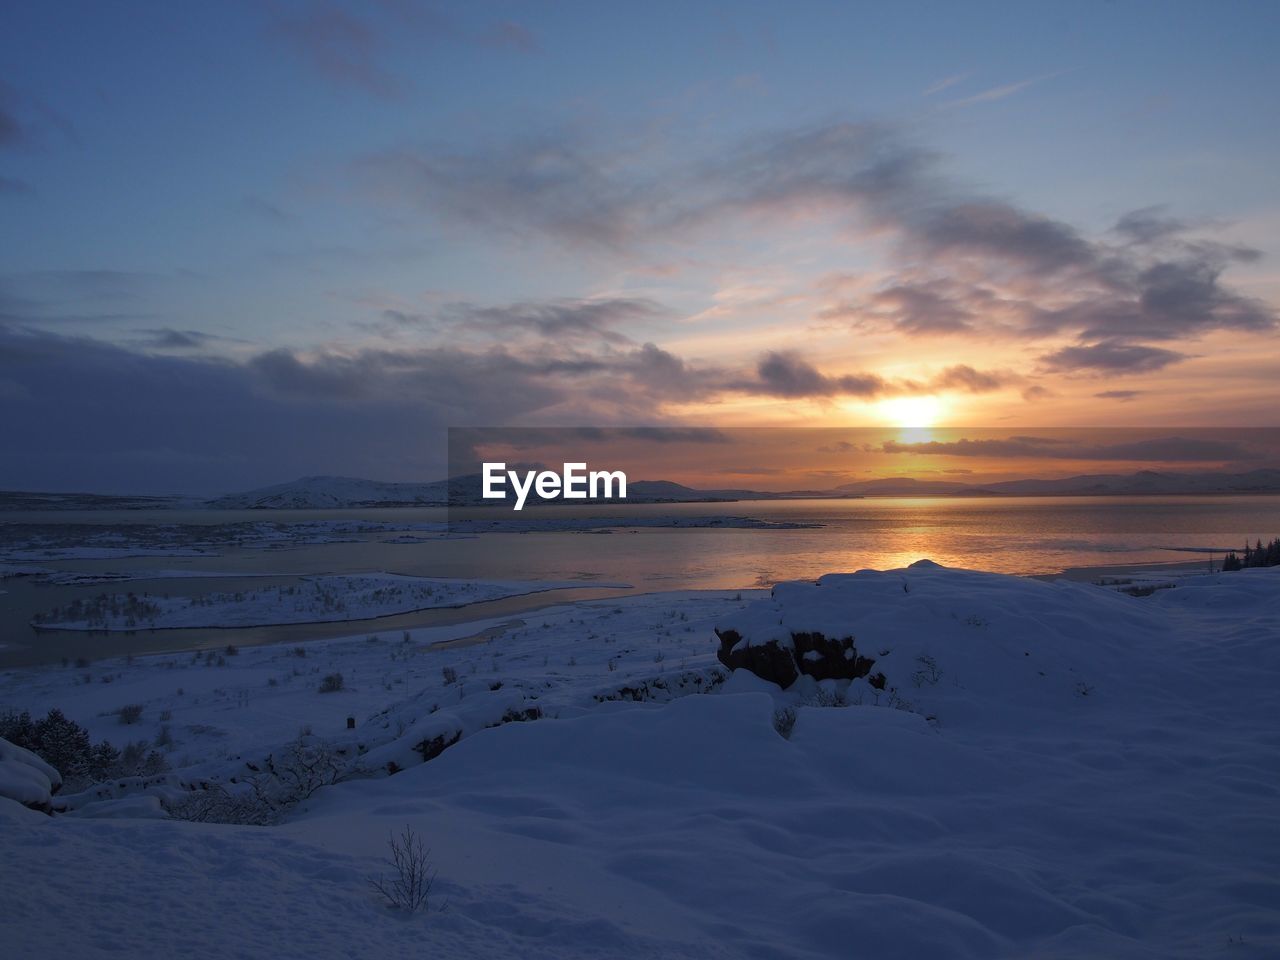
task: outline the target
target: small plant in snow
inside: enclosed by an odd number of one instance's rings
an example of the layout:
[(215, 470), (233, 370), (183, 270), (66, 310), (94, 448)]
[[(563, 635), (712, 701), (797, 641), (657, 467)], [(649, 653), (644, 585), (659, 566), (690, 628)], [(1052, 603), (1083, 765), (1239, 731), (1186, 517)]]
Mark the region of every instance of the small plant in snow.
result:
[(774, 711), (772, 719), (775, 730), (785, 739), (790, 739), (797, 719), (797, 713), (794, 707), (788, 706)]
[(126, 725), (137, 723), (141, 716), (143, 711), (143, 706), (140, 704), (132, 704), (120, 707), (117, 711), (117, 715), (120, 723)]
[(448, 666), (442, 668), (442, 674), (444, 685), (450, 685), (456, 682), (459, 677), (455, 668)]
[(845, 690), (836, 690), (830, 691), (820, 686), (813, 694), (802, 699), (805, 706), (826, 707), (844, 707), (848, 705), (847, 696)]
[(921, 655), (915, 659), (921, 668), (912, 674), (912, 681), (915, 687), (919, 688), (926, 684), (931, 685), (937, 685), (943, 673), (938, 666), (936, 661), (931, 655)]
[(346, 686), (342, 673), (332, 673), (324, 677), (319, 688), (319, 692), (325, 693), (341, 691)]
[(369, 883), (390, 907), (410, 913), (429, 910), (429, 898), (436, 874), (430, 863), (429, 857), (430, 853), (421, 839), (407, 824), (400, 836), (390, 835), (387, 841), (392, 855), (384, 861), (391, 870), (390, 874), (369, 878)]

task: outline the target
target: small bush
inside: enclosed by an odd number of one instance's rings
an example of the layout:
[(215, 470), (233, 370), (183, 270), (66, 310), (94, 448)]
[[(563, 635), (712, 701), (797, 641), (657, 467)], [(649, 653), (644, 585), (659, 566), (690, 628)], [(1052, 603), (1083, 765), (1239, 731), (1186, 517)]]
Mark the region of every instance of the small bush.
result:
[(324, 693), (337, 692), (344, 689), (345, 683), (342, 673), (332, 673), (324, 677), (319, 688), (319, 692)]
[(458, 678), (457, 669), (447, 666), (442, 669), (443, 681), (445, 685), (450, 685), (456, 682)]
[(785, 739), (790, 739), (797, 719), (797, 711), (792, 707), (788, 706), (777, 710), (773, 713), (773, 725), (776, 731)]
[(143, 710), (143, 705), (139, 704), (132, 704), (123, 706), (116, 711), (120, 723), (124, 725), (131, 725), (137, 723), (141, 717)]
[(429, 861), (430, 852), (410, 826), (406, 825), (400, 837), (390, 835), (387, 842), (392, 855), (384, 861), (391, 870), (390, 876), (369, 877), (369, 883), (390, 907), (411, 913), (429, 910), (429, 897), (436, 875)]
[(188, 821), (259, 825), (277, 823), (288, 810), (312, 796), (319, 788), (337, 783), (356, 772), (344, 756), (327, 743), (310, 740), (310, 730), (305, 728), (297, 739), (266, 758), (264, 764), (248, 764), (253, 773), (227, 785), (208, 781), (197, 789), (163, 803), (172, 817)]

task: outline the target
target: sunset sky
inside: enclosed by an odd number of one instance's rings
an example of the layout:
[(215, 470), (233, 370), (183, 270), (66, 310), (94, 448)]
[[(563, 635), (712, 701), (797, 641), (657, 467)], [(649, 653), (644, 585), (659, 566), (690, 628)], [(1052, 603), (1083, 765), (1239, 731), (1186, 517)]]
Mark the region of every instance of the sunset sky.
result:
[[(420, 3), (384, 0), (365, 3), (28, 3), (7, 8), (0, 51), (0, 488), (217, 493), (317, 473), (421, 481), (443, 473), (445, 427), (610, 425), (1008, 428), (1011, 437), (1070, 426), (1275, 427), (1280, 369), (1280, 120), (1280, 5), (1273, 3)], [(1158, 464), (1188, 470), (1233, 465), (1201, 456)]]

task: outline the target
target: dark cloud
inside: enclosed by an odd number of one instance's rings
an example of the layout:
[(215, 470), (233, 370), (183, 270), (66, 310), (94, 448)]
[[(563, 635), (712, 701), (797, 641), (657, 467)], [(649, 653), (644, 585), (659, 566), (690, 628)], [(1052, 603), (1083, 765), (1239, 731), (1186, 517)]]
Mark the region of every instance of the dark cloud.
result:
[(835, 377), (826, 376), (796, 354), (789, 352), (770, 352), (760, 359), (755, 379), (738, 381), (734, 386), (742, 391), (786, 398), (812, 398), (845, 395), (872, 397), (883, 391), (885, 384), (880, 377), (867, 374), (846, 375)]
[(1039, 360), (1047, 371), (1056, 372), (1139, 373), (1155, 371), (1185, 359), (1189, 355), (1175, 351), (1146, 345), (1129, 343), (1117, 340), (1108, 340), (1090, 344), (1065, 347), (1041, 356)]
[(904, 332), (934, 334), (970, 332), (975, 316), (973, 309), (955, 295), (955, 285), (939, 280), (920, 284), (907, 283), (896, 285), (875, 293), (870, 300), (870, 314), (888, 317), (896, 329)]
[(573, 427), (494, 427), (458, 428), (450, 431), (450, 441), (461, 440), (469, 449), (484, 443), (498, 443), (518, 449), (527, 449), (552, 446), (561, 444), (626, 442), (663, 444), (726, 444), (732, 442), (730, 435), (716, 428), (680, 427), (577, 426)]
[(1132, 242), (1147, 244), (1180, 234), (1188, 229), (1188, 225), (1183, 221), (1167, 216), (1165, 206), (1152, 206), (1128, 212), (1120, 217), (1112, 230)]
[(143, 338), (139, 345), (150, 349), (199, 349), (217, 338), (203, 332), (192, 330), (178, 330), (170, 327), (137, 331)]
[(213, 358), (137, 352), (85, 337), (72, 337), (0, 327), (0, 383), (5, 383), (5, 416), (0, 417), (0, 488), (226, 491), (313, 473), (355, 474), (392, 479), (421, 479), (444, 474), (444, 429), (451, 424), (508, 422), (515, 410), (530, 415), (566, 400), (570, 385), (539, 375), (501, 353), (470, 354), (441, 349), (402, 354), (383, 352), (305, 357), (278, 350), (243, 363)]
[(910, 231), (913, 240), (921, 245), (927, 255), (935, 256), (953, 254), (991, 258), (1005, 265), (1017, 265), (1035, 274), (1050, 274), (1077, 267), (1089, 267), (1097, 262), (1097, 251), (1072, 228), (1061, 222), (1027, 212), (1007, 203), (991, 200), (949, 202), (926, 212), (911, 224)]
[(1228, 291), (1221, 283), (1222, 264), (1209, 259), (1188, 258), (1156, 262), (1139, 272), (1127, 289), (1098, 297), (1080, 299), (1070, 306), (1040, 313), (1038, 324), (1043, 330), (1076, 331), (1085, 340), (1108, 338), (1176, 340), (1219, 328), (1261, 332), (1275, 328), (1275, 311), (1266, 303)]
[(856, 373), (833, 376), (824, 374), (796, 353), (789, 351), (773, 351), (761, 356), (754, 377), (730, 379), (724, 383), (725, 389), (792, 399), (846, 396), (868, 398), (906, 394), (926, 394), (947, 391), (961, 391), (973, 393), (991, 392), (1022, 381), (1022, 377), (1009, 371), (981, 371), (967, 365), (953, 365), (925, 380), (900, 379), (891, 381), (870, 373)]
[(1133, 400), (1144, 392), (1143, 391), (1133, 390), (1109, 390), (1093, 394), (1095, 398), (1116, 400), (1122, 402), (1128, 402)]
[(1012, 436), (999, 439), (962, 439), (955, 441), (934, 441), (911, 443), (888, 441), (881, 445), (881, 451), (890, 454), (938, 455), (960, 457), (1065, 459), (1072, 460), (1162, 462), (1235, 462), (1256, 459), (1258, 455), (1240, 443), (1178, 436), (1112, 443), (1083, 443), (1060, 438), (1037, 436)]

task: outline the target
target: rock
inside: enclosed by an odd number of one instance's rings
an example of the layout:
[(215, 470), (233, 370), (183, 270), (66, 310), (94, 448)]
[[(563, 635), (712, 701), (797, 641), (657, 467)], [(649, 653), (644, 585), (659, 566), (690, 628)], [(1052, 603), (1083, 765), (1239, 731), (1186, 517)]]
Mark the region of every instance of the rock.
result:
[(733, 629), (716, 629), (720, 644), (718, 660), (731, 669), (746, 669), (765, 680), (777, 684), (784, 689), (790, 687), (803, 673), (817, 680), (832, 679), (853, 679), (868, 676), (875, 663), (874, 659), (859, 655), (852, 636), (841, 638), (828, 637), (820, 632), (792, 632), (788, 643), (773, 639), (760, 644), (752, 644)]

